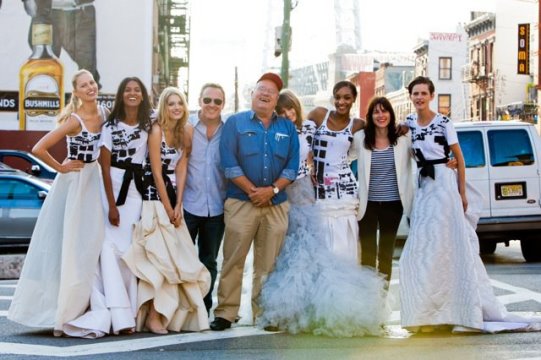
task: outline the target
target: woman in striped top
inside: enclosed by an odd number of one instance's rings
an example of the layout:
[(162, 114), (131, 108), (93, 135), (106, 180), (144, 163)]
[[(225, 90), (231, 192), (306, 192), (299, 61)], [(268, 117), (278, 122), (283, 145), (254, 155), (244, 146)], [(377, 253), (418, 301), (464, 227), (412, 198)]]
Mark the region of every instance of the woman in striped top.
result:
[[(390, 281), (392, 268), (392, 259), (398, 227), (403, 214), (409, 215), (414, 193), (411, 154), (411, 139), (409, 135), (401, 136), (397, 135), (395, 115), (391, 103), (384, 97), (375, 97), (368, 106), (366, 128), (355, 134), (354, 141), (357, 152), (359, 175), (359, 197), (360, 201), (358, 214), (361, 249), (361, 264), (376, 268)], [(380, 233), (379, 244), (377, 240), (377, 233), (378, 227)]]

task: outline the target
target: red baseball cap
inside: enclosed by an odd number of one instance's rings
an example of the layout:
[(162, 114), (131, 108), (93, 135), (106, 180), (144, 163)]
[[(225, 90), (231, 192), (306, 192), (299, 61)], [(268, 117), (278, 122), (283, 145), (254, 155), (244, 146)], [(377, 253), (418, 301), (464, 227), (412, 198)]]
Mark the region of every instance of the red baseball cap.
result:
[(267, 80), (272, 81), (277, 87), (279, 92), (280, 91), (281, 91), (283, 87), (283, 82), (279, 75), (275, 73), (269, 72), (267, 72), (260, 77), (257, 82), (258, 83), (263, 80)]

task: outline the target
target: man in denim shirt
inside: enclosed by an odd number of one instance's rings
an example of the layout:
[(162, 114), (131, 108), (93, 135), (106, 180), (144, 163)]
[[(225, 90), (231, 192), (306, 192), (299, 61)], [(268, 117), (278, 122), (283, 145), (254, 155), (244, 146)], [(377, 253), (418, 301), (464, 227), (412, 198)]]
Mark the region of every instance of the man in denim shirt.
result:
[(274, 111), (283, 82), (275, 73), (266, 73), (258, 81), (252, 95), (252, 110), (238, 113), (230, 117), (224, 126), (220, 143), (221, 163), (228, 181), (224, 212), (226, 225), (223, 252), (223, 262), (218, 290), (218, 305), (214, 312), (215, 319), (210, 326), (212, 330), (223, 330), (230, 327), (239, 313), (244, 263), (252, 242), (254, 243), (254, 274), (252, 292), (252, 310), (254, 319), (258, 313), (257, 300), (265, 277), (273, 268), (287, 230), (289, 206), (284, 188), (296, 178), (299, 165), (299, 145), (297, 133), (293, 123), (285, 118), (277, 116)]

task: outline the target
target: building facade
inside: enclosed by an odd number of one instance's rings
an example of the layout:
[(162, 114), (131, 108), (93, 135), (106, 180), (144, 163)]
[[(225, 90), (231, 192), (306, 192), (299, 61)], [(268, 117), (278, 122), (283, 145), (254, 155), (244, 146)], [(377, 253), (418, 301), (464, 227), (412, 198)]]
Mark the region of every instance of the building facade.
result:
[(414, 49), (415, 55), (415, 76), (427, 76), (433, 81), (436, 89), (435, 99), (431, 104), (432, 110), (443, 114), (450, 117), (456, 121), (461, 121), (469, 118), (467, 109), (468, 87), (463, 84), (462, 70), (467, 61), (467, 37), (463, 28), (459, 26), (455, 33), (451, 33), (431, 32), (428, 39), (420, 42)]

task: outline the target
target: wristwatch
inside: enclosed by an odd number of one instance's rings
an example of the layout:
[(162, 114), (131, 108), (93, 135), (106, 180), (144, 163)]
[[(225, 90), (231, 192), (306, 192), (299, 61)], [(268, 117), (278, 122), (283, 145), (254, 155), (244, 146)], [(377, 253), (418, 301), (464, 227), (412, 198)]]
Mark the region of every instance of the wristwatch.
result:
[(280, 191), (280, 189), (274, 184), (272, 184), (272, 187), (274, 195), (277, 195)]

